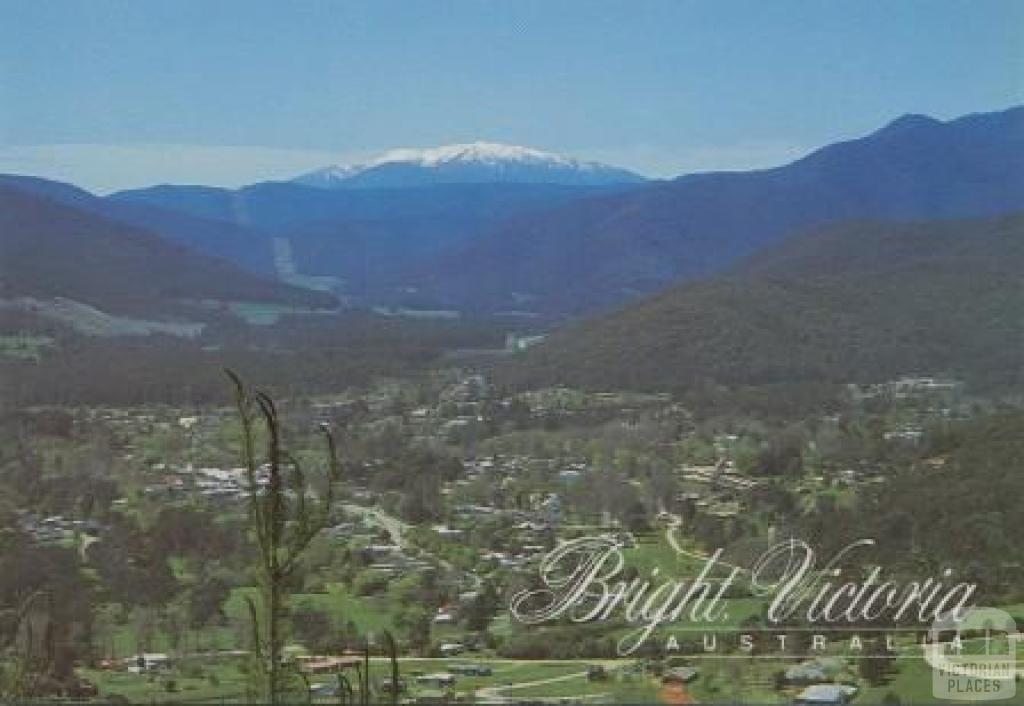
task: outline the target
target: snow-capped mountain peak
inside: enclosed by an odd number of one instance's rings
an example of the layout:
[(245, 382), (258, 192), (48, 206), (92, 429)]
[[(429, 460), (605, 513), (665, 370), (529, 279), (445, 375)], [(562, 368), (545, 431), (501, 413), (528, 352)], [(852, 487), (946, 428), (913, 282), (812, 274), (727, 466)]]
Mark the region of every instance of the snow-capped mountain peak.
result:
[(302, 175), (293, 180), (297, 183), (324, 188), (373, 187), (395, 187), (450, 183), (543, 183), (588, 185), (642, 182), (642, 177), (628, 171), (594, 162), (587, 162), (527, 147), (487, 142), (473, 142), (429, 148), (406, 148), (392, 149), (361, 165), (331, 166)]
[(470, 162), (493, 163), (501, 162), (548, 163), (569, 166), (579, 164), (575, 161), (556, 154), (526, 147), (497, 143), (481, 142), (463, 143), (424, 149), (404, 148), (389, 150), (372, 162), (374, 166), (387, 163), (402, 162), (412, 163), (428, 167), (435, 167), (441, 164), (455, 162)]
[(360, 165), (339, 165), (335, 164), (324, 168), (318, 171), (325, 176), (336, 179), (342, 179), (350, 177), (359, 172), (364, 168)]

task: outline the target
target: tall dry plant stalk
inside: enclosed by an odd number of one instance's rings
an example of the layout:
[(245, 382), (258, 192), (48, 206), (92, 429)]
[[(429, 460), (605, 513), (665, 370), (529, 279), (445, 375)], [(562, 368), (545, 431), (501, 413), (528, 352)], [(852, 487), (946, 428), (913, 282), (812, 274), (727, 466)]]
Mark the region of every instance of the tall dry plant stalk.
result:
[[(322, 498), (312, 497), (306, 474), (297, 459), (282, 447), (278, 413), (273, 400), (263, 392), (250, 390), (234, 372), (227, 370), (227, 374), (233, 383), (242, 430), (242, 456), (247, 474), (249, 519), (258, 547), (259, 603), (247, 596), (257, 672), (263, 699), (270, 704), (279, 704), (284, 699), (292, 666), (284, 663), (285, 625), (288, 617), (287, 588), (303, 554), (317, 534), (328, 525), (333, 497), (333, 483), (341, 476), (334, 437), (326, 426), (321, 427), (326, 443), (328, 465), (326, 489)], [(257, 453), (257, 431), (261, 425), (266, 434), (266, 447), (262, 456)], [(267, 483), (260, 488), (259, 477), (261, 467), (266, 469)]]

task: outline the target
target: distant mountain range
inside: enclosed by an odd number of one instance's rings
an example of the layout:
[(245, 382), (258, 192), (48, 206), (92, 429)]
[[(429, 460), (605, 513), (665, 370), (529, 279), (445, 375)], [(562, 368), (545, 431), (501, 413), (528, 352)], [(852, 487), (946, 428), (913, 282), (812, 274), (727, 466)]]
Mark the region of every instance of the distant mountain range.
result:
[(74, 196), (87, 202), (90, 197), (64, 192), (63, 203), (42, 195), (40, 182), (29, 182), (30, 189), (17, 188), (11, 179), (0, 185), (0, 299), (34, 298), (39, 299), (64, 298), (96, 307), (110, 314), (159, 316), (179, 309), (182, 301), (213, 300), (224, 302), (259, 302), (301, 307), (334, 307), (337, 303), (333, 296), (287, 285), (243, 270), (226, 260), (203, 255), (143, 229), (101, 215), (98, 207), (74, 207), (67, 204)]
[(594, 162), (586, 162), (526, 147), (484, 142), (477, 142), (424, 149), (393, 149), (367, 164), (326, 167), (295, 178), (294, 183), (326, 189), (351, 188), (404, 188), (437, 184), (476, 183), (554, 184), (580, 186), (602, 186), (643, 182), (644, 178), (630, 171)]
[(612, 306), (678, 282), (719, 272), (745, 256), (801, 230), (824, 223), (858, 219), (922, 219), (982, 216), (1024, 209), (1024, 108), (1019, 107), (1001, 112), (971, 115), (947, 123), (921, 116), (906, 116), (863, 138), (827, 146), (789, 165), (753, 172), (699, 174), (636, 188), (627, 192), (577, 201), (552, 210), (511, 219), (485, 236), (475, 237), (455, 252), (421, 266), (413, 279), (420, 291), (432, 294), (436, 306), (496, 311), (514, 309), (545, 313), (577, 314)]
[[(331, 297), (270, 281), (274, 276), (311, 287), (338, 281), (335, 292), (357, 303), (523, 315), (550, 322), (607, 310), (684, 282), (714, 276), (792, 237), (827, 224), (868, 220), (889, 222), (980, 218), (1024, 209), (1024, 107), (944, 121), (908, 115), (865, 137), (828, 146), (786, 166), (749, 172), (696, 174), (669, 181), (647, 181), (626, 171), (517, 147), (479, 143), (423, 150), (396, 150), (362, 167), (321, 170), (291, 182), (266, 182), (237, 189), (168, 185), (125, 191), (101, 199), (71, 185), (20, 176), (0, 176), (0, 188), (45, 200), (30, 210), (39, 223), (25, 233), (46, 232), (46, 237), (19, 240), (19, 247), (39, 249), (38, 258), (26, 260), (26, 271), (41, 277), (1, 275), (20, 289), (60, 290), (59, 276), (68, 280), (68, 291), (86, 291), (85, 278), (101, 289), (104, 266), (133, 288), (145, 279), (158, 289), (157, 299), (170, 297), (179, 276), (186, 290), (218, 298), (231, 293), (321, 304)], [(154, 262), (101, 254), (127, 232), (146, 238)], [(101, 234), (96, 257), (86, 257), (89, 233)], [(142, 294), (112, 293), (110, 301), (145, 300)], [(50, 205), (60, 217), (47, 226), (43, 216)], [(61, 252), (52, 265), (44, 258), (53, 247)], [(202, 282), (206, 276), (221, 278), (222, 284)]]
[(267, 182), (234, 190), (197, 186), (162, 186), (117, 193), (105, 199), (122, 210), (128, 207), (178, 213), (210, 223), (220, 223), (246, 233), (246, 237), (220, 241), (221, 251), (206, 250), (247, 266), (258, 254), (269, 260), (274, 237), (287, 240), (300, 273), (338, 277), (345, 281), (344, 294), (360, 295), (369, 290), (379, 294), (389, 287), (402, 290), (404, 273), (459, 244), (489, 232), (509, 218), (554, 208), (584, 198), (620, 193), (637, 185), (580, 186), (540, 183), (489, 183), (439, 184), (400, 188), (323, 189), (292, 183)]
[(827, 226), (771, 246), (726, 273), (675, 288), (605, 316), (565, 327), (505, 366), (503, 378), (524, 386), (564, 384), (601, 389), (691, 389), (710, 381), (729, 384), (767, 384), (798, 381), (876, 381), (913, 371), (940, 372), (1003, 383), (1024, 383), (1024, 276), (1024, 213), (986, 219), (900, 223), (860, 222)]

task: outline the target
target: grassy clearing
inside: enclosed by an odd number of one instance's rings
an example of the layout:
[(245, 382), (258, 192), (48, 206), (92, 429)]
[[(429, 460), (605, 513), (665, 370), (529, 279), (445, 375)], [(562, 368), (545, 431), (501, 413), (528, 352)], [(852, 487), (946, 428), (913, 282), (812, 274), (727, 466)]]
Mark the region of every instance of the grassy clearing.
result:
[[(320, 311), (283, 305), (255, 302), (233, 302), (228, 305), (231, 312), (251, 325), (271, 325), (275, 323), (283, 316), (289, 314), (331, 314), (335, 312)], [(314, 286), (310, 283), (301, 284), (294, 282), (288, 282), (299, 286), (329, 292), (333, 285), (329, 283), (315, 283), (319, 286)]]
[(38, 361), (47, 350), (55, 347), (55, 341), (49, 336), (37, 336), (25, 334), (15, 334), (13, 335), (0, 335), (0, 357), (5, 357), (24, 360)]
[(310, 594), (297, 594), (292, 596), (292, 606), (309, 605), (326, 611), (338, 620), (346, 621), (351, 620), (362, 633), (371, 632), (378, 634), (384, 630), (394, 630), (394, 607), (387, 596), (374, 596), (364, 597), (351, 594), (343, 584), (328, 584), (326, 593)]
[[(293, 609), (303, 605), (310, 606), (326, 611), (338, 621), (353, 621), (360, 632), (380, 632), (386, 629), (394, 630), (393, 618), (394, 607), (386, 596), (355, 596), (343, 584), (333, 583), (327, 585), (327, 593), (292, 594), (291, 605)], [(225, 603), (224, 610), (229, 619), (249, 621), (249, 615), (245, 599), (247, 595), (256, 597), (255, 587), (236, 588)]]
[(164, 673), (143, 675), (123, 671), (81, 670), (82, 675), (96, 684), (102, 696), (120, 695), (135, 703), (157, 703), (162, 702), (193, 703), (225, 700), (230, 701), (241, 701), (247, 698), (251, 680), (242, 660), (205, 658), (201, 664), (196, 660), (185, 661), (182, 665)]

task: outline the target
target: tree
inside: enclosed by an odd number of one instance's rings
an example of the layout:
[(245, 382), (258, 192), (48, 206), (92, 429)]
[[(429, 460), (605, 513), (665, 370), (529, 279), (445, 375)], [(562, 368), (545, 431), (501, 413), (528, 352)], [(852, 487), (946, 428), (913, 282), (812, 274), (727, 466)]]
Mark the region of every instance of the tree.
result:
[(0, 608), (0, 658), (4, 659), (0, 666), (0, 698), (22, 697), (27, 693), (30, 675), (28, 670), (31, 645), (24, 649), (19, 650), (18, 639), (23, 630), (23, 626), (29, 623), (29, 613), (35, 603), (45, 596), (40, 590), (26, 596), (13, 606)]
[(317, 653), (325, 651), (331, 641), (333, 634), (331, 616), (325, 611), (309, 604), (298, 607), (292, 614), (292, 623), (295, 635), (311, 652)]
[(227, 581), (220, 577), (203, 577), (191, 590), (189, 604), (189, 615), (192, 626), (198, 628), (204, 626), (216, 617), (223, 617), (223, 604), (230, 595), (231, 587)]
[(415, 650), (425, 651), (429, 646), (430, 642), (431, 621), (434, 614), (420, 605), (407, 605), (395, 616), (395, 624), (405, 631), (410, 646)]
[[(287, 687), (287, 671), (283, 663), (284, 627), (287, 617), (286, 590), (297, 569), (300, 559), (312, 540), (328, 524), (333, 495), (333, 483), (340, 475), (334, 439), (328, 427), (321, 427), (327, 445), (328, 477), (324, 495), (319, 501), (311, 498), (307, 478), (297, 459), (282, 447), (279, 418), (275, 404), (267, 394), (259, 391), (250, 391), (236, 374), (228, 369), (227, 374), (235, 385), (236, 403), (242, 430), (242, 455), (247, 477), (249, 504), (249, 520), (257, 543), (260, 604), (247, 596), (256, 664), (264, 699), (271, 704), (280, 703)], [(260, 423), (265, 436), (266, 487), (259, 484), (261, 466), (257, 452), (257, 430)]]
[(879, 638), (870, 642), (871, 646), (868, 653), (860, 658), (858, 664), (859, 675), (872, 686), (879, 686), (888, 682), (894, 661), (893, 655), (887, 648), (883, 640)]
[(500, 599), (493, 581), (484, 581), (476, 597), (475, 596), (466, 608), (466, 625), (469, 630), (480, 631), (486, 630), (500, 606)]
[(383, 633), (383, 638), (389, 658), (391, 675), (390, 690), (391, 700), (393, 704), (397, 704), (399, 699), (400, 683), (399, 670), (397, 656), (397, 645), (390, 631), (386, 630)]
[(630, 531), (639, 534), (650, 531), (650, 527), (647, 510), (641, 501), (635, 500), (627, 506), (622, 516), (622, 522)]
[(14, 530), (0, 530), (0, 699), (58, 695), (74, 680), (74, 662), (88, 660), (92, 641), (93, 593), (82, 577), (77, 552), (73, 549), (35, 546)]

